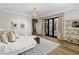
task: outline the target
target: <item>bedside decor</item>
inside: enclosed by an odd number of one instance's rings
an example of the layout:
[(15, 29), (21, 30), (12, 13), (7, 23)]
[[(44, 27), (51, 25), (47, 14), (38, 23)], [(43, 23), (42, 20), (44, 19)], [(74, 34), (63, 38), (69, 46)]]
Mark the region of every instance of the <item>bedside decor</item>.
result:
[(18, 25), (16, 23), (12, 22), (12, 28), (14, 28)]
[(74, 21), (72, 23), (72, 27), (76, 27), (74, 28), (79, 27), (79, 20)]
[(23, 28), (26, 27), (24, 25), (26, 24), (22, 24), (20, 25), (22, 29)]

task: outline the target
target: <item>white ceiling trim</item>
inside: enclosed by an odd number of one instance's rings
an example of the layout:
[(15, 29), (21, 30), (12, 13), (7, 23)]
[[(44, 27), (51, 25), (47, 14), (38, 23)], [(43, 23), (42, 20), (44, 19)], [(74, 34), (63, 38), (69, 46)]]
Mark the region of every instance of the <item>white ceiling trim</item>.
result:
[[(24, 3), (22, 4), (20, 3), (20, 4), (18, 4), (16, 3), (16, 4), (13, 4), (11, 3), (11, 4), (9, 4), (8, 3), (6, 4), (4, 3), (4, 4), (0, 4), (0, 9), (2, 12), (4, 12), (4, 13), (13, 13), (13, 14), (22, 15), (22, 16), (30, 16), (31, 17), (32, 16), (32, 9), (35, 8), (39, 9), (41, 11), (39, 12), (39, 17), (48, 16), (48, 15), (53, 15), (53, 14), (61, 13), (61, 12), (66, 12), (67, 11), (67, 9), (69, 10), (67, 7), (69, 6), (69, 8), (73, 8), (73, 5), (76, 5), (74, 3), (73, 4), (66, 4), (65, 2), (63, 5), (62, 3), (59, 4), (57, 3), (55, 4), (54, 3), (53, 4), (51, 3), (49, 4), (47, 3), (47, 4), (44, 4), (44, 3), (42, 4), (41, 3), (39, 4), (39, 3), (38, 4), (31, 4), (29, 3), (29, 4), (26, 3), (25, 4)], [(62, 8), (64, 8), (63, 10)], [(79, 5), (79, 4), (78, 4)], [(72, 7), (71, 7), (72, 6)], [(66, 9), (65, 9), (66, 8)]]
[(4, 13), (8, 13), (17, 15), (24, 16), (30, 16), (22, 13), (21, 13), (13, 11), (8, 10), (4, 10), (0, 12)]
[(70, 7), (69, 7), (59, 10), (58, 10), (47, 15), (45, 15), (41, 18), (50, 16), (52, 15), (55, 15), (60, 13), (64, 13), (73, 11), (76, 10), (74, 11), (79, 10), (79, 5), (74, 5)]

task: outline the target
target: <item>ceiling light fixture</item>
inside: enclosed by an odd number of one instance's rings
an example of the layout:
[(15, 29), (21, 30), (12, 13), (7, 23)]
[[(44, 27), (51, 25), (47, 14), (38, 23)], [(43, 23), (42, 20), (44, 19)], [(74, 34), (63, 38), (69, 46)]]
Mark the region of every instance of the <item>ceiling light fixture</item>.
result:
[(32, 12), (32, 19), (37, 19), (38, 17), (39, 10), (35, 8), (34, 8)]

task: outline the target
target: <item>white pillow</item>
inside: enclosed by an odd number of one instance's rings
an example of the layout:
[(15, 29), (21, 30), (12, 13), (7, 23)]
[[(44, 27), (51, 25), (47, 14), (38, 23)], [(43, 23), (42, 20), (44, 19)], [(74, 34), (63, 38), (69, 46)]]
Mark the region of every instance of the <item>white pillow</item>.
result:
[(1, 37), (2, 31), (0, 31), (0, 44), (1, 42)]
[(6, 44), (2, 43), (0, 43), (0, 55), (5, 55), (6, 49)]

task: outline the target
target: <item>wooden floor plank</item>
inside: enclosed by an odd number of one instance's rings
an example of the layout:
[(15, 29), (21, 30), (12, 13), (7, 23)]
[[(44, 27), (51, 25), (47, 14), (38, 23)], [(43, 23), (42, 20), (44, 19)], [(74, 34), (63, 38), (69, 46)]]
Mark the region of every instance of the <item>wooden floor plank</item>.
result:
[(55, 38), (47, 36), (45, 36), (35, 35), (43, 38), (44, 38), (48, 40), (56, 42), (60, 44), (61, 44), (61, 45), (49, 53), (47, 54), (50, 55), (79, 55), (79, 45), (74, 44), (70, 43), (67, 42), (63, 40), (59, 40)]

